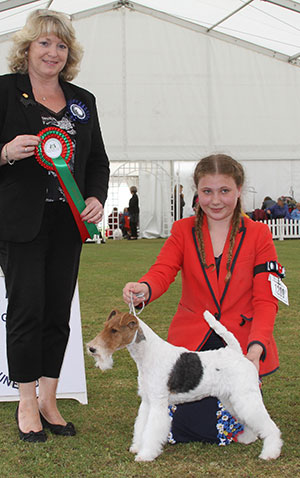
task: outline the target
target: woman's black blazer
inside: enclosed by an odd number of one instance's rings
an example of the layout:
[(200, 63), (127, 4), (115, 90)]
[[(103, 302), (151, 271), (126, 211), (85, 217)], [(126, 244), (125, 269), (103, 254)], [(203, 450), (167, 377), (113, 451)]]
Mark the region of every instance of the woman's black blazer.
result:
[[(19, 242), (31, 241), (38, 234), (41, 224), (45, 201), (47, 178), (47, 171), (37, 163), (36, 158), (32, 157), (16, 162), (12, 166), (6, 165), (0, 167), (0, 240)], [(87, 123), (76, 122), (76, 149), (74, 175), (79, 188), (84, 198), (94, 196), (104, 205), (107, 195), (109, 175), (109, 163), (105, 150), (100, 129), (96, 107), (95, 97), (86, 90), (67, 82), (61, 81), (61, 85), (67, 101), (74, 99), (83, 103), (89, 109), (90, 117)], [(10, 141), (18, 135), (28, 134), (35, 135), (44, 129), (39, 108), (34, 99), (30, 81), (28, 75), (14, 74), (0, 76), (0, 152), (6, 143)]]

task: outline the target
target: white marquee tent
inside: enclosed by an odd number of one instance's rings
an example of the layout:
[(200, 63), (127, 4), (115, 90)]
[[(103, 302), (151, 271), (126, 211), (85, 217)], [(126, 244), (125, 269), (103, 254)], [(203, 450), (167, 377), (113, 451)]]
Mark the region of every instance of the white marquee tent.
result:
[(112, 176), (106, 214), (115, 206), (121, 209), (128, 204), (128, 185), (137, 184), (139, 193), (141, 210), (141, 233), (143, 237), (168, 236), (171, 224), (170, 198), (176, 182), (183, 184), (186, 204), (184, 215), (190, 215), (193, 194), (192, 171), (198, 159), (213, 152), (224, 152), (243, 162), (247, 176), (244, 198), (244, 208), (249, 211), (259, 206), (265, 196), (289, 195), (300, 201), (300, 31), (300, 2), (287, 0), (150, 0), (130, 2), (123, 0), (110, 3), (93, 0), (68, 0), (38, 1), (6, 0), (0, 2), (0, 73), (7, 73), (6, 59), (11, 33), (23, 25), (27, 15), (32, 9), (43, 8), (64, 11), (71, 15), (78, 38), (85, 50), (81, 71), (75, 82), (93, 92), (96, 96), (105, 143), (111, 162)]

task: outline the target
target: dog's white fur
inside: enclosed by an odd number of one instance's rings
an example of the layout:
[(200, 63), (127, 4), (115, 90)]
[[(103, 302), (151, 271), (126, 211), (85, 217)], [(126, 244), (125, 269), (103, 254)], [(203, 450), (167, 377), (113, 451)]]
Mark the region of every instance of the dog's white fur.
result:
[(196, 401), (208, 396), (216, 396), (230, 413), (244, 425), (244, 432), (238, 435), (238, 442), (246, 444), (254, 442), (259, 436), (263, 441), (263, 448), (259, 457), (266, 460), (275, 459), (280, 455), (282, 443), (280, 430), (271, 419), (263, 403), (257, 371), (254, 365), (244, 356), (237, 339), (207, 311), (203, 315), (210, 326), (228, 345), (221, 349), (194, 353), (200, 358), (204, 370), (199, 385), (185, 393), (171, 393), (168, 387), (169, 378), (177, 360), (185, 352), (192, 353), (185, 348), (173, 346), (156, 335), (150, 327), (133, 315), (112, 311), (105, 325), (104, 330), (87, 345), (89, 354), (95, 357), (96, 366), (105, 371), (113, 365), (112, 355), (116, 350), (127, 347), (138, 368), (138, 386), (141, 403), (135, 423), (133, 441), (129, 451), (136, 454), (135, 461), (152, 461), (161, 453), (170, 431), (171, 419), (168, 412), (168, 405)]

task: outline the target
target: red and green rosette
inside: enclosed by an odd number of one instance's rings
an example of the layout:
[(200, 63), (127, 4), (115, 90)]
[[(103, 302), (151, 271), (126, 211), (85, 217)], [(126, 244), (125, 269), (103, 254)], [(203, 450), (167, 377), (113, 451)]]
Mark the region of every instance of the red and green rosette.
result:
[(86, 221), (83, 222), (80, 215), (86, 206), (85, 202), (72, 174), (67, 165), (71, 158), (73, 153), (73, 147), (72, 142), (68, 134), (62, 129), (54, 127), (50, 127), (42, 130), (38, 135), (41, 139), (40, 143), (35, 150), (35, 156), (40, 165), (46, 169), (55, 171), (68, 202), (80, 233), (83, 242), (88, 238), (92, 238), (99, 233), (97, 227), (93, 224)]

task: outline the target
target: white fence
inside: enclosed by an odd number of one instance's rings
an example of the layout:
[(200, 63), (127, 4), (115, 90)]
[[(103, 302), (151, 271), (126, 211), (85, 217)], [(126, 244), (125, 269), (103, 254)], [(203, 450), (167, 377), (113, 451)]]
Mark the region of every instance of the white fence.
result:
[[(279, 240), (300, 238), (300, 220), (275, 219), (270, 220), (260, 221), (268, 225), (270, 230), (272, 234), (273, 239), (279, 239)], [(98, 229), (102, 233), (102, 238), (101, 242), (105, 242), (106, 236), (106, 228), (110, 224), (105, 224), (105, 220), (103, 218), (102, 222), (97, 225)], [(96, 242), (100, 243), (100, 238), (95, 239), (93, 240), (87, 240), (87, 242)]]
[(263, 221), (263, 222), (268, 225), (271, 231), (273, 239), (278, 239), (280, 240), (296, 238), (300, 238), (300, 220), (275, 219)]

